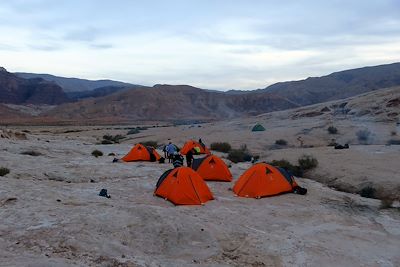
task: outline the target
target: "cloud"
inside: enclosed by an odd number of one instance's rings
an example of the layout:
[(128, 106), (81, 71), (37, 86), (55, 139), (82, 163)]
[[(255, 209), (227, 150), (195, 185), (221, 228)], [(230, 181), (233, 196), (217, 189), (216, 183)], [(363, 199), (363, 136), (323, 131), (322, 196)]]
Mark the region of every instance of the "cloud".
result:
[(20, 49), (16, 46), (4, 44), (0, 44), (0, 50), (7, 51), (17, 51)]
[(55, 46), (56, 45), (39, 45), (33, 44), (35, 45), (29, 45), (28, 47), (33, 50), (38, 50), (50, 52), (53, 51), (58, 51), (62, 49), (59, 45)]
[(96, 49), (110, 49), (114, 47), (112, 44), (104, 44), (101, 43), (97, 44), (91, 44), (90, 47)]
[(160, 1), (132, 1), (126, 0), (104, 1), (100, 0), (70, 1), (35, 0), (12, 0), (0, 2), (0, 57), (4, 66), (16, 71), (48, 72), (61, 75), (91, 78), (108, 78), (149, 85), (159, 83), (191, 84), (200, 87), (222, 89), (247, 89), (262, 88), (273, 82), (316, 76), (348, 68), (400, 61), (400, 2), (396, 0), (364, 1), (358, 0), (347, 1), (343, 0), (320, 1), (314, 0), (297, 1), (293, 0), (282, 1), (242, 0), (233, 1), (223, 0), (186, 1), (182, 0)]
[(69, 31), (63, 36), (63, 39), (67, 41), (74, 41), (91, 42), (96, 40), (97, 37), (98, 39), (99, 33), (100, 31), (96, 28), (92, 27), (88, 27), (86, 28), (81, 28)]

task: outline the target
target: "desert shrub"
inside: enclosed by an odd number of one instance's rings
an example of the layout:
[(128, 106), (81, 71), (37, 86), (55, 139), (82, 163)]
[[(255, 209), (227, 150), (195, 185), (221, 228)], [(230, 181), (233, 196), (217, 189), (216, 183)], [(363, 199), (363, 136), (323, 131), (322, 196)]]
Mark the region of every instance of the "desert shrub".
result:
[(283, 139), (279, 139), (275, 141), (275, 143), (276, 145), (285, 146), (287, 145), (287, 141)]
[(335, 139), (331, 139), (331, 140), (328, 144), (328, 146), (336, 146), (337, 144), (336, 140)]
[(9, 169), (4, 167), (0, 167), (0, 176), (4, 176), (8, 174), (9, 172), (10, 174), (10, 170)]
[(394, 139), (390, 139), (392, 140), (389, 140), (387, 144), (390, 145), (400, 145), (400, 140)]
[(369, 130), (365, 129), (364, 130), (360, 130), (356, 132), (356, 136), (357, 136), (359, 142), (364, 143), (365, 143), (369, 140), (371, 133)]
[(359, 192), (359, 194), (363, 197), (369, 198), (373, 198), (375, 197), (376, 189), (371, 186), (366, 186), (362, 188)]
[(392, 208), (392, 207), (394, 200), (391, 198), (385, 197), (387, 198), (382, 198), (381, 201), (380, 207), (381, 209), (385, 209)]
[(106, 134), (108, 135), (104, 135), (103, 138), (104, 140), (100, 143), (104, 144), (108, 144), (119, 143), (120, 140), (125, 138), (123, 137), (125, 136), (119, 135), (114, 135), (116, 136), (110, 135)]
[(43, 154), (37, 151), (31, 150), (26, 150), (28, 151), (24, 151), (19, 154), (33, 156), (39, 156)]
[(229, 153), (227, 158), (231, 161), (235, 163), (242, 162), (251, 161), (251, 155), (247, 153), (247, 152), (240, 149), (231, 149)]
[(134, 128), (134, 129), (129, 130), (127, 134), (128, 135), (136, 134), (140, 133), (140, 130), (138, 128)]
[(122, 135), (116, 135), (113, 137), (113, 140), (115, 143), (119, 143), (120, 140), (126, 138)]
[(149, 127), (142, 126), (141, 127), (137, 127), (135, 128), (139, 130), (140, 131), (149, 129), (147, 128)]
[(212, 151), (213, 150), (221, 152), (227, 153), (232, 149), (230, 144), (226, 142), (213, 142), (215, 143), (211, 143), (210, 147)]
[(249, 152), (247, 148), (247, 145), (243, 145), (238, 149), (232, 149), (230, 150), (227, 158), (234, 163), (251, 161), (252, 160), (252, 156)]
[(303, 155), (298, 159), (299, 167), (303, 170), (305, 171), (308, 170), (315, 168), (318, 166), (318, 160), (312, 156), (308, 155)]
[(110, 140), (111, 141), (113, 137), (114, 136), (110, 135), (106, 134), (108, 135), (103, 135), (103, 139), (106, 140)]
[(67, 130), (62, 133), (72, 133), (81, 132), (84, 130)]
[(116, 154), (112, 152), (107, 155), (109, 156), (116, 156)]
[(337, 134), (338, 133), (338, 129), (336, 127), (332, 126), (331, 126), (327, 128), (328, 133), (331, 134)]
[(92, 155), (96, 157), (96, 158), (100, 156), (103, 156), (103, 152), (99, 150), (95, 149), (97, 150), (94, 150), (92, 153)]
[(142, 145), (147, 146), (154, 147), (155, 149), (158, 145), (158, 142), (153, 140), (151, 140), (147, 141), (141, 142)]
[(276, 167), (280, 167), (285, 169), (295, 176), (299, 176), (299, 177), (303, 176), (303, 170), (300, 169), (300, 167), (292, 164), (287, 160), (286, 159), (282, 159), (280, 160), (274, 160), (268, 163), (269, 164)]
[(114, 144), (114, 142), (110, 140), (103, 140), (102, 139), (101, 144), (106, 145), (110, 144)]

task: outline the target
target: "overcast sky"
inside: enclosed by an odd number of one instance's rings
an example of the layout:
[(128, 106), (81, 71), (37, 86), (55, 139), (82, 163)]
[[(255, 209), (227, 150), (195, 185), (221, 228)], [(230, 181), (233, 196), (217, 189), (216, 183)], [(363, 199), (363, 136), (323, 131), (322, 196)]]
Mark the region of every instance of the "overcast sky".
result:
[(302, 79), (311, 76), (318, 76), (345, 69), (400, 61), (400, 0), (394, 0), (293, 0), (277, 1), (259, 0), (167, 0), (163, 1), (143, 0), (70, 0), (66, 1), (44, 0), (9, 0), (0, 2), (0, 65), (13, 72), (18, 71), (53, 74), (63, 76), (93, 79), (107, 78), (145, 85), (153, 85), (158, 83), (185, 84), (212, 89), (251, 89), (262, 88), (279, 81)]

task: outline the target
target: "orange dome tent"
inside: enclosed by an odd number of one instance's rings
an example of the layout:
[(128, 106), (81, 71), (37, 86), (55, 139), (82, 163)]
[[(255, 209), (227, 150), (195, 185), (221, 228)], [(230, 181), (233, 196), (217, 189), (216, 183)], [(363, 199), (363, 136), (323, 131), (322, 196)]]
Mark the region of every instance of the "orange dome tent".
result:
[(275, 167), (265, 163), (259, 163), (254, 165), (247, 170), (243, 173), (235, 184), (233, 188), (234, 193), (239, 196), (244, 197), (249, 197), (258, 198), (262, 197), (275, 195), (286, 192), (295, 192), (301, 194), (305, 194), (307, 190), (299, 187), (292, 176), (286, 171), (284, 169)]
[(141, 144), (136, 144), (130, 151), (129, 153), (122, 158), (122, 160), (126, 162), (137, 161), (156, 161), (160, 159), (161, 158), (160, 156), (155, 149), (151, 147), (147, 147)]
[(193, 149), (198, 152), (195, 154), (211, 154), (211, 153), (207, 147), (203, 144), (203, 145), (193, 140), (188, 140), (182, 148), (180, 152), (182, 155), (186, 155), (187, 153), (188, 152)]
[(200, 205), (210, 200), (213, 200), (213, 196), (204, 180), (200, 176), (200, 175), (190, 168), (186, 167), (177, 167), (179, 168), (172, 169), (165, 172), (158, 180), (154, 194), (158, 196), (162, 197), (170, 201), (176, 205)]
[(195, 159), (193, 160), (192, 167), (204, 180), (225, 181), (232, 182), (232, 175), (230, 171), (224, 161), (218, 157), (214, 155), (210, 155), (203, 158)]

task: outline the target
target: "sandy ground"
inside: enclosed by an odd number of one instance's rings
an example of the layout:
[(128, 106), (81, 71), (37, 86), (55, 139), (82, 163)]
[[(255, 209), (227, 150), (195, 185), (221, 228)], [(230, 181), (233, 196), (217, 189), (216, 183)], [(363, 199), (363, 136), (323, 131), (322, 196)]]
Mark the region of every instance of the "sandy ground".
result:
[[(364, 165), (369, 171), (368, 180), (374, 180), (378, 171), (362, 163), (363, 159), (371, 165), (372, 159), (386, 166), (388, 178), (375, 181), (379, 184), (398, 181), (396, 169), (387, 167), (394, 163), (390, 159), (399, 153), (398, 147), (381, 145), (357, 146), (349, 150), (328, 152), (332, 149), (324, 146), (309, 148), (294, 147), (280, 150), (257, 149), (258, 144), (264, 147), (280, 135), (288, 139), (303, 126), (294, 127), (292, 132), (279, 129), (277, 121), (274, 132), (251, 133), (248, 128), (254, 121), (230, 122), (199, 127), (184, 126), (165, 128), (153, 128), (132, 136), (121, 144), (109, 145), (97, 145), (98, 138), (107, 133), (113, 134), (127, 132), (122, 130), (83, 128), (81, 132), (64, 133), (66, 128), (38, 127), (30, 128), (26, 140), (0, 138), (0, 163), (12, 171), (0, 179), (0, 259), (0, 266), (400, 266), (400, 215), (397, 209), (380, 210), (380, 200), (363, 198), (357, 195), (335, 191), (320, 183), (307, 179), (298, 179), (299, 184), (309, 190), (306, 196), (287, 194), (258, 200), (235, 197), (230, 189), (234, 183), (208, 183), (216, 199), (203, 206), (174, 206), (169, 202), (153, 196), (154, 187), (159, 177), (171, 165), (154, 163), (112, 163), (113, 156), (106, 156), (113, 151), (119, 158), (128, 151), (133, 143), (140, 140), (152, 140), (165, 141), (174, 135), (174, 142), (179, 144), (189, 137), (202, 137), (206, 142), (228, 140), (235, 146), (245, 143), (253, 150), (262, 154), (263, 158), (284, 157), (292, 159), (303, 153), (319, 155), (320, 165), (315, 172), (340, 168), (340, 174), (344, 175), (346, 169), (352, 169), (350, 177), (356, 177)], [(231, 170), (236, 180), (251, 163), (232, 164)], [(111, 199), (104, 198), (97, 195), (101, 188), (108, 189)], [(105, 156), (97, 158), (90, 155), (95, 148), (103, 151)], [(26, 150), (41, 152), (40, 156), (21, 155)], [(357, 166), (349, 167), (348, 159), (353, 159)]]
[[(380, 209), (381, 200), (364, 198), (356, 194), (335, 191), (331, 187), (350, 192), (358, 192), (367, 185), (377, 189), (377, 197), (400, 198), (400, 178), (398, 167), (400, 156), (400, 146), (386, 144), (391, 140), (400, 140), (400, 123), (391, 114), (398, 112), (398, 107), (388, 107), (383, 104), (400, 94), (397, 90), (388, 90), (380, 99), (362, 98), (348, 101), (349, 113), (338, 113), (332, 108), (341, 103), (328, 103), (295, 110), (271, 113), (252, 118), (205, 124), (150, 128), (133, 135), (126, 135), (130, 126), (56, 127), (10, 127), (11, 131), (0, 128), (0, 167), (7, 167), (12, 172), (0, 178), (0, 266), (253, 266), (400, 266), (400, 208)], [(309, 190), (306, 196), (287, 194), (258, 200), (235, 197), (230, 189), (234, 183), (208, 182), (216, 199), (203, 206), (176, 206), (153, 195), (155, 185), (161, 173), (170, 168), (170, 164), (146, 163), (112, 163), (113, 156), (106, 156), (114, 152), (119, 159), (137, 142), (153, 140), (161, 144), (170, 140), (181, 147), (188, 138), (201, 139), (207, 144), (214, 142), (229, 142), (235, 149), (246, 143), (251, 153), (260, 156), (260, 161), (287, 159), (294, 164), (301, 155), (311, 155), (318, 159), (318, 167), (305, 175), (308, 179), (297, 178), (299, 184)], [(120, 144), (98, 145), (104, 134), (121, 134), (126, 137)], [(232, 164), (228, 160), (235, 180), (252, 164), (248, 163)], [(333, 140), (351, 145), (349, 150), (336, 150), (326, 145)], [(360, 130), (367, 130), (371, 133), (365, 144), (357, 139), (356, 132)], [(250, 132), (254, 123), (261, 123), (267, 129), (263, 132)], [(108, 189), (111, 199), (97, 196), (102, 187)], [(283, 138), (289, 142), (286, 147), (275, 147), (274, 142)], [(96, 158), (90, 154), (95, 149), (103, 150), (104, 156)], [(340, 133), (332, 135), (326, 131), (329, 126), (336, 126)], [(41, 153), (37, 156), (20, 154), (32, 150)], [(333, 112), (318, 112), (325, 106), (329, 107)], [(300, 136), (304, 142), (302, 147), (298, 140)], [(223, 157), (227, 154), (215, 153)]]

